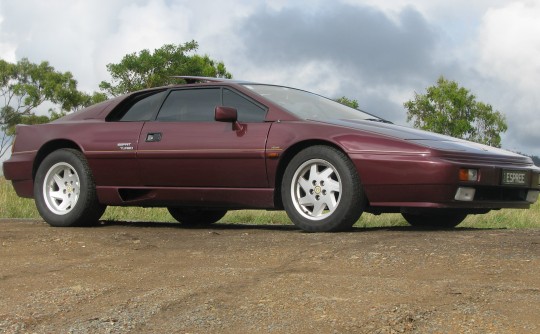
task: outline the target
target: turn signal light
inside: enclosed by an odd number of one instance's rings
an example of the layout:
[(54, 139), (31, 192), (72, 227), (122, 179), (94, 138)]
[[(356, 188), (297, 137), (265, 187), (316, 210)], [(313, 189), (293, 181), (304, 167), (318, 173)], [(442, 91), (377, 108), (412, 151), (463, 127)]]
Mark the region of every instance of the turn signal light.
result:
[(478, 181), (478, 171), (477, 169), (473, 169), (461, 168), (459, 171), (459, 180), (462, 181)]

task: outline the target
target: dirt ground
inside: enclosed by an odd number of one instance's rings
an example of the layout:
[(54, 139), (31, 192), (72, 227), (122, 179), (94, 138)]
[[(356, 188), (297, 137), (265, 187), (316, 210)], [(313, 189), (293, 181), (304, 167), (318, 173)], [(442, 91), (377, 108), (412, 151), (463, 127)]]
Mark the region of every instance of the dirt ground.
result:
[(466, 229), (430, 231), (407, 228), (358, 229), (346, 233), (320, 234), (305, 233), (288, 226), (256, 226), (218, 225), (203, 229), (188, 229), (175, 224), (139, 223), (106, 223), (94, 228), (52, 228), (40, 221), (0, 220), (0, 333), (348, 333), (540, 333), (540, 230), (482, 230)]

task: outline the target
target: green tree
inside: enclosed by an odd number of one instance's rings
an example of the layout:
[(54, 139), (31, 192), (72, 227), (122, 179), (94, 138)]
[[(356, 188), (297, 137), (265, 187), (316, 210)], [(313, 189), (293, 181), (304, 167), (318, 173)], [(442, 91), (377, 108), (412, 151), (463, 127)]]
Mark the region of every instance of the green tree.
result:
[(508, 130), (504, 115), (498, 111), (493, 111), (492, 105), (477, 101), (475, 96), (468, 90), (460, 86), (454, 81), (450, 81), (441, 76), (435, 86), (428, 87), (425, 94), (415, 94), (415, 98), (404, 103), (407, 113), (407, 121), (413, 121), (414, 127), (472, 141), (497, 147), (501, 147), (501, 139), (500, 134)]
[(147, 49), (124, 56), (120, 62), (116, 64), (108, 64), (107, 68), (112, 78), (111, 82), (102, 81), (100, 84), (100, 89), (110, 96), (117, 96), (142, 89), (166, 85), (172, 82), (171, 76), (185, 75), (229, 78), (233, 77), (226, 69), (223, 62), (217, 62), (211, 59), (206, 55), (202, 56), (194, 54), (190, 55), (189, 53), (196, 51), (198, 47), (197, 42), (192, 41), (184, 44), (175, 45), (169, 44), (163, 46), (152, 53)]
[[(55, 107), (49, 109), (49, 113), (60, 115), (80, 108), (88, 103), (90, 96), (77, 90), (77, 83), (70, 72), (61, 72), (57, 71), (45, 61), (38, 64), (31, 63), (28, 59), (24, 58), (16, 63), (10, 63), (0, 59), (0, 117), (0, 130), (1, 134), (0, 145), (0, 158), (6, 153), (11, 144), (16, 124), (36, 124), (45, 123), (50, 120), (49, 116), (36, 114), (36, 108), (44, 106), (47, 102)], [(54, 108), (59, 108), (58, 113)]]
[(346, 98), (348, 97), (343, 96), (342, 97), (335, 99), (335, 101), (352, 108), (357, 109), (359, 108), (359, 104), (357, 100)]

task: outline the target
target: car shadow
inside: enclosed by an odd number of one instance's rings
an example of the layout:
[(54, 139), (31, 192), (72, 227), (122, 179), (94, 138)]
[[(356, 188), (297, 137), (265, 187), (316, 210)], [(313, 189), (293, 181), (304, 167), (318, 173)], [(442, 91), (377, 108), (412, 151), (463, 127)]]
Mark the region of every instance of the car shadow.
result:
[(262, 230), (289, 231), (302, 231), (293, 225), (281, 225), (277, 224), (273, 225), (238, 224), (216, 223), (205, 226), (188, 226), (173, 222), (156, 222), (134, 221), (116, 221), (102, 220), (98, 226), (98, 227), (117, 226), (121, 226), (141, 228), (155, 228), (174, 229), (197, 230), (251, 230), (255, 229)]
[[(261, 230), (306, 233), (312, 233), (301, 230), (293, 225), (269, 224), (239, 224), (217, 223), (207, 226), (186, 226), (179, 223), (171, 222), (156, 222), (134, 221), (116, 221), (104, 220), (96, 227), (121, 226), (136, 228), (154, 228), (173, 229), (196, 230), (209, 230), (213, 231), (236, 230)], [(478, 231), (483, 230), (493, 231), (494, 230), (506, 230), (506, 228), (492, 228), (488, 229), (484, 228), (461, 227), (453, 228), (424, 228), (409, 226), (393, 226), (371, 227), (359, 227), (355, 226), (348, 230), (334, 233), (366, 233), (380, 231), (420, 232), (439, 232), (443, 231), (450, 232)]]

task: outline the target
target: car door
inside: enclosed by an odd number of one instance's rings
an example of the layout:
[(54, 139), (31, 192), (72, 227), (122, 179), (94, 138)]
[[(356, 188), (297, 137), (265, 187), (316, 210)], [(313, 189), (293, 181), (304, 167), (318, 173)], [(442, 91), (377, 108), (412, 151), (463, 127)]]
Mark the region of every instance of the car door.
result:
[[(231, 90), (218, 87), (211, 88), (195, 88), (172, 90), (163, 104), (155, 121), (145, 123), (139, 140), (138, 160), (140, 165), (144, 186), (180, 187), (259, 188), (268, 187), (265, 162), (265, 145), (270, 125), (264, 121), (266, 109), (245, 97)], [(242, 129), (235, 128), (231, 122), (219, 122), (214, 119), (215, 107), (220, 105), (237, 108)]]
[(101, 122), (87, 125), (78, 131), (86, 132), (89, 138), (87, 147), (85, 147), (86, 154), (97, 184), (101, 186), (137, 186), (141, 185), (140, 171), (137, 165), (137, 158), (136, 153), (140, 135), (144, 122), (153, 118), (165, 96), (166, 90), (146, 91), (129, 97), (108, 116), (105, 123)]

